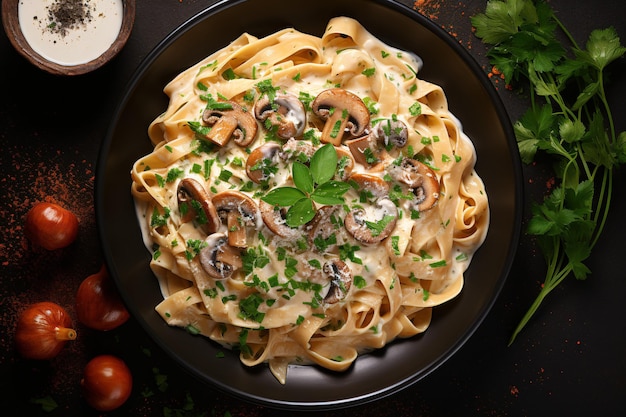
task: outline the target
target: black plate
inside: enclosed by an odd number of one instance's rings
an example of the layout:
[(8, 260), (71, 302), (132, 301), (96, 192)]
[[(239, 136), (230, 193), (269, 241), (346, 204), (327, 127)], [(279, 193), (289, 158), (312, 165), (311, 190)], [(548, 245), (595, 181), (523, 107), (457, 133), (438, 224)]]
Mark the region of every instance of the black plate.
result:
[[(119, 108), (102, 148), (97, 171), (96, 205), (98, 225), (108, 266), (132, 314), (161, 347), (192, 374), (222, 390), (252, 401), (283, 408), (326, 409), (344, 407), (377, 399), (395, 392), (428, 375), (459, 349), (475, 330), (490, 309), (506, 279), (518, 241), (521, 225), (522, 192), (521, 165), (509, 120), (502, 104), (482, 69), (456, 41), (438, 26), (409, 8), (388, 0), (323, 0), (295, 2), (288, 0), (250, 0), (219, 3), (189, 20), (160, 43), (138, 69)], [(192, 336), (180, 329), (168, 327), (153, 308), (162, 299), (156, 280), (149, 268), (149, 254), (143, 243), (130, 192), (130, 169), (135, 160), (152, 150), (146, 133), (149, 123), (167, 107), (167, 97), (161, 92), (167, 82), (177, 74), (245, 32), (261, 37), (288, 26), (320, 37), (329, 19), (344, 14), (357, 19), (373, 34), (389, 44), (418, 54), (425, 62), (421, 78), (442, 85), (447, 95), (452, 112), (461, 120), (468, 135), (473, 139), (478, 155), (477, 171), (484, 181), (490, 198), (491, 224), (486, 240), (474, 259), (466, 275), (466, 285), (459, 297), (445, 305), (435, 309), (432, 325), (423, 335), (407, 340), (398, 341), (377, 352), (360, 357), (349, 371), (339, 374), (304, 366), (290, 368), (286, 385), (280, 386), (265, 365), (250, 369), (240, 364), (237, 354), (227, 354), (225, 358), (215, 357), (222, 348), (207, 339)]]

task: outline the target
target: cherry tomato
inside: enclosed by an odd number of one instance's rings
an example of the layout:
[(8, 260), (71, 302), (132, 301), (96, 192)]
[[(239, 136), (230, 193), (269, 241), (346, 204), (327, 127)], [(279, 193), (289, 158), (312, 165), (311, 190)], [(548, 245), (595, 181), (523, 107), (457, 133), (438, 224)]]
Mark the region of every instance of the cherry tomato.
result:
[(28, 239), (34, 244), (49, 250), (56, 250), (68, 246), (76, 239), (78, 232), (78, 221), (76, 216), (70, 211), (56, 204), (47, 202), (41, 202), (32, 207), (26, 215), (25, 224), (25, 233)]
[(130, 395), (132, 390), (132, 376), (128, 367), (122, 359), (112, 355), (101, 355), (95, 357), (88, 362), (84, 370), (84, 374), (81, 383), (82, 393), (87, 403), (93, 408), (99, 411), (110, 411), (116, 409), (126, 402)]
[(32, 305), (22, 312), (17, 322), (15, 336), (16, 349), (23, 358), (45, 360), (54, 358), (62, 349), (67, 341), (76, 339), (77, 334), (75, 330), (71, 328), (72, 322), (70, 317), (64, 308), (52, 302), (44, 301)]
[(125, 323), (129, 318), (129, 313), (124, 304), (119, 294), (104, 265), (98, 272), (85, 278), (80, 285), (76, 295), (76, 309), (78, 320), (85, 325), (93, 329), (105, 331), (113, 329)]

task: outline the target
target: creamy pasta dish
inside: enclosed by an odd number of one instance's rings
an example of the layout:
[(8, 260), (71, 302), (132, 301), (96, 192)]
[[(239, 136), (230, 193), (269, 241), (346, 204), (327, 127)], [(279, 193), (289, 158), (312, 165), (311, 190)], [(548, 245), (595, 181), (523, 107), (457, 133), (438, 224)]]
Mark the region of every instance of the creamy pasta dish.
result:
[(151, 264), (164, 298), (155, 308), (164, 321), (233, 349), (248, 367), (266, 362), (280, 383), (285, 383), (289, 364), (315, 364), (334, 371), (347, 370), (359, 355), (428, 330), (433, 308), (457, 296), (464, 286), (464, 274), (486, 234), (489, 221), (488, 201), (483, 183), (475, 171), (475, 149), (449, 110), (443, 88), (418, 78), (421, 62), (416, 56), (383, 43), (352, 18), (332, 18), (321, 38), (289, 28), (259, 39), (247, 33), (173, 78), (164, 88), (170, 104), (149, 126), (148, 133), (155, 149), (137, 161), (132, 169), (132, 192), (146, 245), (152, 254)]

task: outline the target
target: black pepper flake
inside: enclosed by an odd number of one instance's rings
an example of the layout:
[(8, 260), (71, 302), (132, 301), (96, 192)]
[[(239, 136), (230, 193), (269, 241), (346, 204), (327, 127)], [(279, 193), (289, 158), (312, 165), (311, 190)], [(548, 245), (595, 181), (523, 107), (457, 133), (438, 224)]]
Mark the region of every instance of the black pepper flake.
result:
[(64, 37), (70, 30), (74, 30), (79, 28), (92, 20), (91, 11), (89, 5), (89, 1), (79, 0), (55, 0), (53, 4), (48, 7), (48, 15), (49, 23), (47, 27), (54, 32)]

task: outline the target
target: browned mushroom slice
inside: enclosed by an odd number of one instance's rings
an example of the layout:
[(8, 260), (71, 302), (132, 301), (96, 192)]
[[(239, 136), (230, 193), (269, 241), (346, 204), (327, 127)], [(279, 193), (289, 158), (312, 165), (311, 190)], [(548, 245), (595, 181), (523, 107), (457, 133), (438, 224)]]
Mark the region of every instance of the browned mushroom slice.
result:
[(390, 235), (395, 227), (397, 219), (397, 207), (389, 198), (385, 197), (379, 199), (372, 205), (352, 209), (345, 218), (344, 223), (346, 230), (357, 240), (366, 244), (372, 244), (379, 243)]
[(297, 159), (303, 156), (307, 159), (310, 159), (317, 149), (310, 141), (301, 140), (297, 140), (293, 138), (289, 138), (282, 146), (280, 157), (285, 160), (293, 159)]
[(234, 271), (235, 271), (243, 266), (240, 250), (229, 245), (227, 234), (219, 233), (213, 233), (206, 238), (205, 242), (206, 244), (204, 248), (200, 250), (199, 257), (202, 268), (211, 276), (217, 279), (226, 279), (231, 277)]
[(260, 199), (259, 206), (262, 219), (267, 227), (275, 234), (283, 238), (296, 239), (301, 236), (300, 228), (293, 228), (287, 225), (285, 219), (285, 209), (276, 207)]
[(329, 290), (324, 298), (324, 302), (328, 304), (334, 304), (345, 299), (351, 287), (352, 281), (352, 274), (347, 264), (340, 260), (334, 259), (326, 262), (323, 266), (323, 272), (330, 277), (330, 285)]
[(230, 246), (241, 248), (247, 247), (247, 233), (246, 228), (255, 226), (256, 222), (258, 209), (256, 203), (248, 196), (238, 191), (229, 190), (223, 191), (213, 196), (212, 201), (221, 220), (227, 224), (227, 228), (228, 242)]
[(337, 167), (337, 176), (340, 180), (345, 181), (352, 173), (355, 164), (355, 160), (351, 153), (342, 148), (335, 148), (338, 160)]
[(206, 234), (211, 234), (217, 231), (221, 224), (219, 217), (210, 197), (200, 182), (192, 178), (184, 178), (179, 182), (177, 190), (177, 196), (179, 211), (183, 222), (195, 221)]
[(389, 194), (389, 185), (385, 180), (378, 176), (362, 173), (354, 173), (348, 178), (348, 182), (352, 184), (361, 194), (361, 200), (365, 199), (373, 199), (385, 197)]
[(271, 176), (273, 170), (278, 162), (281, 147), (279, 144), (272, 142), (268, 142), (254, 149), (247, 158), (246, 165), (246, 172), (250, 180), (258, 184), (269, 179)]
[(276, 135), (284, 140), (301, 136), (304, 130), (306, 123), (306, 112), (303, 103), (295, 96), (291, 94), (278, 94), (272, 102), (267, 95), (262, 96), (255, 105), (255, 115), (257, 119), (264, 122), (268, 121), (271, 125), (276, 127)]
[(373, 131), (375, 138), (380, 141), (386, 146), (404, 147), (406, 145), (408, 138), (408, 129), (405, 123), (400, 120), (394, 118), (381, 120), (376, 124), (376, 128)]
[(380, 162), (383, 157), (381, 151), (377, 146), (376, 139), (371, 133), (358, 138), (352, 139), (345, 142), (349, 149), (355, 161), (367, 167)]
[(358, 173), (350, 176), (349, 182), (356, 185), (360, 194), (360, 198), (363, 204), (352, 208), (345, 218), (344, 223), (345, 229), (357, 240), (366, 244), (374, 244), (380, 242), (389, 236), (395, 227), (398, 215), (397, 208), (388, 196), (389, 187), (387, 183), (379, 177), (372, 175)]
[(257, 122), (253, 116), (234, 101), (227, 101), (225, 102), (220, 102), (222, 105), (217, 108), (208, 108), (203, 112), (202, 121), (211, 128), (206, 137), (211, 141), (223, 147), (232, 138), (240, 146), (247, 146), (253, 141), (256, 136), (257, 130)]
[(339, 216), (340, 206), (322, 206), (317, 211), (314, 218), (310, 223), (310, 228), (308, 234), (310, 246), (321, 252), (328, 253), (333, 252), (337, 245), (337, 238), (336, 234), (341, 225), (342, 220)]
[(411, 158), (403, 158), (399, 165), (392, 164), (388, 167), (388, 171), (391, 177), (397, 181), (405, 184), (412, 190), (416, 197), (414, 202), (415, 208), (419, 211), (425, 211), (433, 207), (437, 202), (439, 198), (439, 191), (440, 189), (439, 182), (435, 173), (432, 169), (423, 163)]
[(338, 88), (321, 91), (313, 101), (311, 107), (313, 112), (318, 116), (325, 121), (324, 126), (320, 140), (324, 143), (331, 143), (336, 146), (340, 146), (345, 132), (348, 131), (351, 136), (356, 137), (363, 134), (368, 125), (370, 120), (369, 111), (361, 99), (356, 95), (344, 89)]

